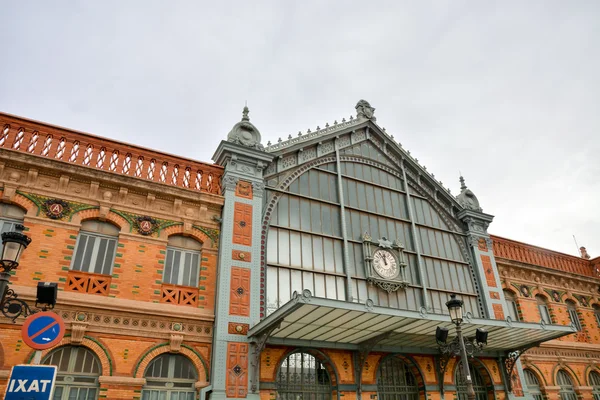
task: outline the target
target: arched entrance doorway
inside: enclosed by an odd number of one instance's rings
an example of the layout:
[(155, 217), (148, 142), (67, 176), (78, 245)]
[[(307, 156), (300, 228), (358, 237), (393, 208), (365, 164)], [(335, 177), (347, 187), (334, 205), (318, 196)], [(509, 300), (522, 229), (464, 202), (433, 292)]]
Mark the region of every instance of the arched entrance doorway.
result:
[(286, 357), (280, 365), (276, 380), (276, 384), (278, 399), (283, 400), (331, 400), (333, 388), (330, 376), (324, 364), (311, 354), (304, 352), (294, 352)]
[(398, 356), (391, 356), (384, 359), (380, 364), (377, 373), (377, 384), (378, 400), (418, 400), (419, 396), (419, 389), (416, 377), (411, 371), (409, 366)]
[[(477, 367), (470, 363), (469, 364), (469, 369), (472, 380), (476, 400), (488, 400), (488, 391), (494, 392), (493, 387), (489, 388), (488, 382), (491, 382), (488, 375), (487, 380), (482, 374)], [(457, 362), (455, 379), (457, 390), (457, 396), (458, 400), (468, 400), (466, 380), (463, 370), (462, 361)]]

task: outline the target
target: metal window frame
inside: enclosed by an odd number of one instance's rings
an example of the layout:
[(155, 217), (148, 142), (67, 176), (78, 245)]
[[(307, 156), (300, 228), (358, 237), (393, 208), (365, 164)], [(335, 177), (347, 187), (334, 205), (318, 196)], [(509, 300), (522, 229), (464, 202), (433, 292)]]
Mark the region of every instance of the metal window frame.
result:
[[(84, 231), (80, 231), (77, 237), (76, 245), (75, 245), (71, 262), (70, 269), (76, 271), (106, 275), (111, 275), (114, 267), (114, 263), (119, 241), (119, 237), (94, 232)], [(102, 271), (107, 258), (109, 255), (107, 250), (105, 255), (99, 272), (95, 271), (97, 264), (98, 252), (100, 244), (100, 240), (95, 240), (92, 251), (92, 256), (88, 267), (85, 271), (83, 268), (83, 257), (84, 259), (88, 244), (87, 240), (83, 251), (82, 260), (82, 264), (79, 269), (75, 269), (76, 255), (80, 245), (81, 245), (81, 239), (82, 235), (90, 236), (99, 239), (113, 240), (115, 243), (114, 249), (110, 258), (111, 260), (109, 274), (103, 274)]]

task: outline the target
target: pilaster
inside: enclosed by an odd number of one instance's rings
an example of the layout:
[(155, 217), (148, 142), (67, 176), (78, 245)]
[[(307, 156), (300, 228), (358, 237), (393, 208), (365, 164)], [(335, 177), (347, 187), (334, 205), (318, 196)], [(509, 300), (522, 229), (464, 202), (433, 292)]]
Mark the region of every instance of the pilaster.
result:
[(211, 399), (240, 398), (259, 398), (258, 383), (252, 384), (253, 369), (259, 367), (252, 365), (251, 348), (252, 344), (248, 341), (247, 332), (252, 326), (260, 321), (260, 292), (265, 289), (261, 278), (260, 252), (261, 244), (260, 231), (264, 191), (263, 170), (272, 161), (273, 156), (263, 151), (259, 146), (251, 147), (230, 140), (221, 142), (213, 158), (215, 162), (225, 167), (222, 184), (225, 201), (222, 215), (216, 298), (215, 331), (211, 377), (212, 390)]

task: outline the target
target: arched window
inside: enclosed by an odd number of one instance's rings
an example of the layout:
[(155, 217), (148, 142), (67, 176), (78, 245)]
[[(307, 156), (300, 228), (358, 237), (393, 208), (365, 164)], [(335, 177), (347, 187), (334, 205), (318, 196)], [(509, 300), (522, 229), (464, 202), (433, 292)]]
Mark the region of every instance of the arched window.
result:
[(202, 245), (195, 240), (184, 236), (175, 235), (169, 237), (163, 275), (163, 282), (169, 284), (196, 287), (198, 286)]
[(600, 328), (600, 305), (596, 304), (593, 305), (593, 306), (596, 322), (598, 327)]
[(119, 228), (109, 223), (95, 220), (83, 221), (78, 237), (71, 266), (72, 270), (98, 274), (111, 275), (118, 240)]
[(49, 365), (55, 365), (58, 367), (56, 383), (53, 400), (96, 400), (98, 397), (99, 387), (98, 378), (101, 373), (101, 365), (94, 353), (85, 347), (66, 346), (58, 349), (50, 353), (42, 360), (42, 364)]
[[(488, 389), (485, 380), (477, 368), (473, 364), (469, 364), (469, 369), (472, 380), (473, 388), (475, 392), (475, 400), (488, 400)], [(466, 381), (463, 370), (462, 361), (460, 361), (456, 367), (456, 377), (455, 375), (458, 399), (461, 400), (468, 400), (468, 395)]]
[(546, 300), (543, 296), (539, 295), (535, 296), (537, 303), (537, 305), (540, 316), (541, 321), (542, 321), (547, 324), (551, 324), (551, 319), (548, 308)]
[(377, 372), (377, 382), (378, 400), (418, 400), (419, 396), (419, 389), (415, 377), (406, 364), (399, 357), (387, 357), (381, 363)]
[(566, 302), (569, 316), (572, 323), (578, 331), (582, 331), (582, 327), (576, 311), (576, 306), (574, 302), (570, 300), (567, 300)]
[(191, 361), (183, 355), (163, 354), (151, 361), (146, 370), (144, 376), (146, 383), (142, 391), (142, 400), (194, 400), (196, 396), (195, 384), (198, 379), (197, 371)]
[(321, 400), (330, 400), (332, 395), (332, 387), (329, 375), (323, 364), (312, 355), (304, 352), (293, 353), (286, 357), (280, 366), (276, 382), (277, 392), (279, 400), (296, 400), (300, 399)]
[(589, 385), (593, 387), (593, 396), (594, 400), (600, 400), (600, 373), (599, 373), (595, 371), (591, 371), (589, 375)]
[[(15, 231), (15, 226), (18, 224), (22, 224), (24, 219), (25, 211), (19, 207), (11, 204), (0, 203), (0, 234), (7, 232)], [(0, 254), (2, 254), (3, 246), (0, 241)]]
[(524, 369), (524, 373), (525, 379), (529, 393), (533, 396), (534, 400), (543, 400), (543, 396), (541, 392), (540, 387), (539, 381), (537, 377), (534, 372), (529, 369)]
[(507, 304), (509, 316), (511, 317), (512, 321), (519, 321), (519, 319), (517, 305), (515, 297), (513, 293), (507, 290), (504, 290), (503, 292)]
[(557, 383), (560, 388), (559, 391), (559, 395), (561, 400), (577, 400), (577, 396), (575, 392), (573, 387), (573, 383), (568, 373), (563, 370), (559, 370), (557, 374)]

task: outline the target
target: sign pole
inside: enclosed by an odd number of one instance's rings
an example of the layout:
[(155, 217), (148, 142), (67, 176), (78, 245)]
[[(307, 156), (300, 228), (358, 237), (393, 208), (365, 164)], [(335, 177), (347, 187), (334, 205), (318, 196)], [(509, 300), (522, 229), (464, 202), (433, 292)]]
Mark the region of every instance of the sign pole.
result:
[(42, 351), (40, 350), (36, 350), (34, 357), (31, 364), (35, 365), (39, 365), (41, 361)]

